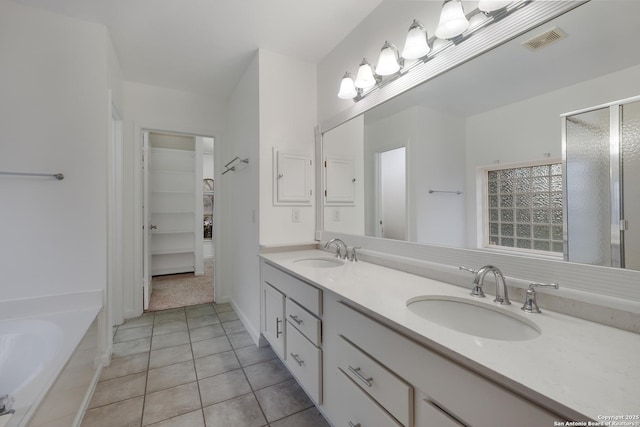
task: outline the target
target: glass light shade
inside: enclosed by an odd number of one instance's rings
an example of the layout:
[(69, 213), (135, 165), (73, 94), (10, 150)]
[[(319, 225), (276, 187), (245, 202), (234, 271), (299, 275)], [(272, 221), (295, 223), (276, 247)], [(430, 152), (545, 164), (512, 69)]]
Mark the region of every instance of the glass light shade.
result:
[(445, 39), (452, 39), (462, 34), (469, 26), (469, 22), (465, 16), (462, 4), (459, 0), (446, 0), (442, 9), (438, 26), (435, 33), (438, 38)]
[(369, 63), (364, 58), (359, 67), (354, 84), (356, 88), (367, 89), (375, 85), (376, 81), (374, 76), (373, 71)]
[(378, 61), (376, 68), (376, 74), (382, 76), (386, 76), (394, 74), (400, 70), (399, 57), (397, 49), (394, 45), (386, 41), (381, 49)]
[(340, 91), (339, 89), (338, 97), (342, 99), (352, 99), (357, 96), (357, 90), (354, 84), (353, 76), (350, 73), (346, 72), (342, 79), (340, 86)]
[(402, 53), (402, 57), (406, 59), (418, 59), (427, 55), (431, 49), (428, 43), (428, 37), (425, 26), (415, 19), (409, 28)]
[(445, 46), (450, 45), (448, 44), (452, 43), (447, 40), (439, 38), (436, 38), (433, 42), (433, 51), (437, 51), (441, 49)]
[(479, 9), (484, 12), (492, 12), (503, 8), (509, 5), (513, 1), (511, 0), (480, 0), (478, 6)]
[(476, 13), (476, 14), (472, 16), (469, 20), (469, 28), (474, 28), (478, 26), (483, 23), (487, 19), (487, 15), (483, 13)]

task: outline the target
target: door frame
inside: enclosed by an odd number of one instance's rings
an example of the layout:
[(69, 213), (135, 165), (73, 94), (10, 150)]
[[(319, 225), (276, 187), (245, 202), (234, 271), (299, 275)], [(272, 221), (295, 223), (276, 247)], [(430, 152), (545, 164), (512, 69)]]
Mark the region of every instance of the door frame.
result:
[(388, 152), (404, 148), (405, 184), (405, 222), (404, 227), (405, 239), (409, 239), (409, 221), (408, 214), (409, 184), (408, 178), (409, 158), (409, 148), (408, 144), (396, 144), (387, 146), (377, 149), (374, 153), (374, 162), (375, 186), (374, 190), (375, 204), (375, 212), (374, 223), (375, 237), (382, 237), (383, 233), (380, 226), (380, 222), (382, 219), (383, 204), (382, 195), (382, 182), (381, 178), (382, 174), (382, 154)]
[[(219, 138), (210, 131), (177, 126), (168, 127), (161, 124), (134, 122), (133, 155), (133, 226), (134, 234), (133, 257), (133, 281), (130, 286), (134, 287), (126, 295), (133, 295), (134, 317), (142, 314), (144, 310), (143, 288), (144, 284), (143, 259), (144, 255), (143, 248), (143, 214), (142, 205), (144, 196), (143, 191), (143, 135), (145, 131), (152, 132), (182, 134), (193, 136), (209, 137), (214, 139), (214, 174), (216, 181), (219, 177), (221, 168), (219, 150)], [(219, 213), (217, 209), (218, 203), (214, 203), (214, 227), (219, 229)], [(214, 268), (214, 283), (220, 283), (220, 268)], [(219, 239), (214, 239), (214, 253), (219, 253)], [(214, 300), (218, 300), (219, 286), (214, 288)], [(219, 257), (216, 257), (216, 264)]]

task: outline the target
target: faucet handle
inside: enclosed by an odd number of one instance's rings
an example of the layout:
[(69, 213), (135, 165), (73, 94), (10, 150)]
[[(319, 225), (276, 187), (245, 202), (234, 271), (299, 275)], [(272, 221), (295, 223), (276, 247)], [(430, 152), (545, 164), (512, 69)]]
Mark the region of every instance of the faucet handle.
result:
[(531, 283), (526, 291), (525, 300), (524, 304), (520, 309), (528, 313), (542, 313), (537, 304), (535, 287), (548, 287), (556, 289), (559, 289), (559, 284), (555, 283), (546, 284), (534, 282), (536, 283)]
[(358, 261), (357, 256), (356, 250), (358, 249), (362, 249), (362, 247), (360, 246), (354, 246), (353, 248), (352, 246), (351, 254), (349, 258), (350, 261), (356, 262)]
[(471, 269), (464, 266), (459, 266), (459, 270), (462, 270), (467, 271), (475, 275), (476, 274), (479, 272), (476, 270)]
[(484, 298), (485, 296), (484, 292), (482, 288), (482, 284), (479, 283), (478, 278), (478, 273), (479, 271), (468, 268), (464, 266), (459, 266), (459, 269), (462, 270), (467, 271), (473, 274), (475, 277), (472, 290), (470, 293), (471, 296), (480, 298)]

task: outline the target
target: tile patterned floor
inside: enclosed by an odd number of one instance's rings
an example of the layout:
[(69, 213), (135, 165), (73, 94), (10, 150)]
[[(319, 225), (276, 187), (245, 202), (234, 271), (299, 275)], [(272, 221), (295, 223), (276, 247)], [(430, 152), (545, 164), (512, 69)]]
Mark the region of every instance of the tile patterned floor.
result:
[(138, 318), (129, 320), (115, 330), (112, 363), (103, 372), (81, 427), (291, 427), (329, 427), (329, 425), (269, 347), (257, 348), (229, 304), (204, 304), (195, 306), (148, 313)]

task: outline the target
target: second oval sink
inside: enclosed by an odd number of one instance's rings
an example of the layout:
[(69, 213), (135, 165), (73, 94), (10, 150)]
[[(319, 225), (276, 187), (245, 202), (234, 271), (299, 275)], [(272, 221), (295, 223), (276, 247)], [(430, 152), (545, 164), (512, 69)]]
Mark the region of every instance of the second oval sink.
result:
[(338, 267), (344, 265), (344, 261), (337, 258), (327, 257), (318, 257), (314, 258), (307, 258), (295, 260), (293, 261), (294, 263), (314, 268), (327, 268)]
[(499, 340), (512, 341), (518, 341), (529, 340), (537, 337), (542, 333), (534, 323), (503, 310), (478, 302), (465, 299), (447, 296), (422, 296), (409, 299), (406, 304), (410, 310), (422, 318), (440, 325), (469, 335)]

